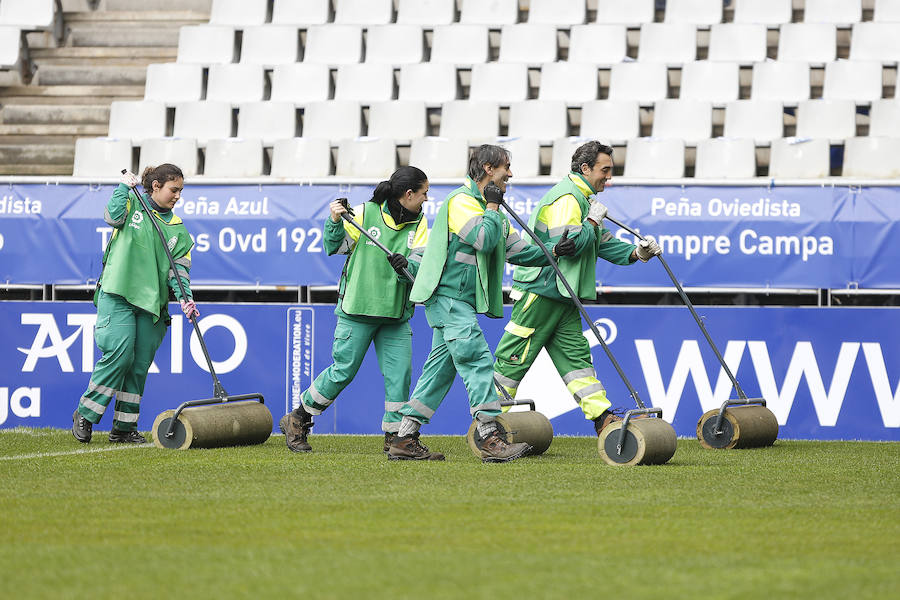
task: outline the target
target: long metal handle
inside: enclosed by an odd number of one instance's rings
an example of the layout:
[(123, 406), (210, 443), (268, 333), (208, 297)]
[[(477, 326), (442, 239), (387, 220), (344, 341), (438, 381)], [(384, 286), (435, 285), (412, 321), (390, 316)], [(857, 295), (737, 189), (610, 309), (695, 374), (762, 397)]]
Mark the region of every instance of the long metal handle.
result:
[[(664, 267), (668, 275), (675, 286), (679, 295), (691, 313), (724, 370), (731, 381), (735, 390), (741, 399), (747, 399), (746, 395), (728, 366), (716, 345), (712, 339), (696, 310), (669, 266), (661, 254), (657, 255), (657, 257)], [(623, 223), (607, 215), (605, 218), (614, 224), (627, 231), (640, 240), (646, 239), (637, 232)]]
[(622, 380), (625, 384), (632, 398), (640, 409), (646, 408), (607, 345), (593, 321), (588, 315), (576, 292), (570, 286), (551, 253), (536, 235), (502, 198), (500, 203), (542, 250), (557, 275), (569, 294), (571, 299), (578, 309), (584, 319), (588, 324)]

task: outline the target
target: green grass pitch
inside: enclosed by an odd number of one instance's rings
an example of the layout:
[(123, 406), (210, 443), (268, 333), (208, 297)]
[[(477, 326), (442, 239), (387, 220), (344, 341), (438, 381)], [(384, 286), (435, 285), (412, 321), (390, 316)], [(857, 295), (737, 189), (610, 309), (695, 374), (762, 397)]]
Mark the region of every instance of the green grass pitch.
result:
[(680, 440), (674, 458), (664, 466), (609, 467), (598, 457), (595, 438), (557, 437), (545, 455), (497, 465), (482, 464), (470, 453), (462, 437), (423, 437), (425, 444), (448, 455), (445, 463), (393, 462), (383, 457), (381, 437), (312, 435), (313, 454), (288, 453), (281, 435), (255, 447), (181, 451), (112, 447), (98, 431), (91, 446), (79, 445), (66, 430), (16, 430), (0, 432), (0, 561), (5, 598), (492, 598), (765, 598), (900, 598), (900, 443), (778, 441), (773, 448), (710, 452), (693, 440)]

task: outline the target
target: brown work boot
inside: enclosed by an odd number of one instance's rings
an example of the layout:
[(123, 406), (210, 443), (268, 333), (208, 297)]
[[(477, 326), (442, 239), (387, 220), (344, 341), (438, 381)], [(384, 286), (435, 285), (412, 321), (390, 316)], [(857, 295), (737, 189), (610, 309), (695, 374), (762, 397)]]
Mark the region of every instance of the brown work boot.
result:
[(495, 429), (486, 438), (482, 439), (476, 429), (474, 436), (476, 445), (481, 452), (482, 461), (486, 463), (491, 463), (508, 462), (520, 458), (529, 454), (534, 447), (524, 442), (509, 444), (500, 436), (499, 431)]
[(396, 437), (396, 433), (386, 432), (384, 434), (384, 443), (383, 450), (385, 454), (388, 454), (389, 449), (393, 440)]
[(311, 452), (312, 448), (306, 439), (313, 424), (312, 415), (306, 412), (302, 404), (296, 409), (287, 415), (286, 414), (285, 433), (286, 444), (289, 450), (296, 452)]
[(599, 438), (604, 428), (613, 423), (619, 421), (623, 421), (622, 417), (615, 413), (611, 410), (607, 409), (598, 417), (593, 420), (595, 431)]
[(443, 454), (436, 452), (432, 452), (425, 446), (420, 443), (418, 431), (417, 433), (407, 436), (394, 435), (387, 453), (389, 460), (423, 460), (442, 461), (446, 458)]

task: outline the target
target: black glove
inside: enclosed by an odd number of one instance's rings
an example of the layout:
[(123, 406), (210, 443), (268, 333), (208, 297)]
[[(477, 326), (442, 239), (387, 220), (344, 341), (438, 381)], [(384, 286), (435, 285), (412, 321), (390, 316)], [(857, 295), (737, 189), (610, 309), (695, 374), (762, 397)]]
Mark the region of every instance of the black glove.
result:
[(503, 193), (497, 185), (493, 183), (489, 183), (485, 188), (483, 194), (486, 203), (491, 203), (500, 204), (503, 199)]
[(356, 216), (352, 208), (350, 207), (349, 202), (347, 198), (338, 198), (337, 201), (341, 202), (342, 206), (346, 209), (348, 214), (352, 217), (352, 216)]
[(571, 256), (575, 254), (575, 240), (568, 238), (568, 229), (566, 229), (561, 237), (559, 242), (555, 245), (553, 251), (556, 256)]
[(392, 267), (398, 275), (404, 275), (403, 271), (408, 265), (408, 261), (406, 257), (398, 253), (394, 253), (387, 258)]

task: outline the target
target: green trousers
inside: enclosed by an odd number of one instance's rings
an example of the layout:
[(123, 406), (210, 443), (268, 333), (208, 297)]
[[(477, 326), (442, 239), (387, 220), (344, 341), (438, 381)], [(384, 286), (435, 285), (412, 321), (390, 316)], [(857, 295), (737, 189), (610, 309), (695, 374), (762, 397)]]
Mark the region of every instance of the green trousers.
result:
[(433, 338), (431, 351), (423, 367), (423, 371), (407, 404), (399, 412), (423, 424), (428, 423), (448, 392), (458, 372), (461, 377), (468, 393), (471, 416), (482, 422), (491, 422), (502, 412), (494, 390), (491, 352), (478, 323), (475, 309), (464, 301), (435, 294), (426, 304), (425, 310), (428, 323), (433, 329)]
[(508, 325), (497, 347), (494, 371), (498, 380), (514, 398), (521, 381), (533, 363), (541, 349), (545, 348), (568, 390), (579, 404), (587, 419), (595, 419), (611, 406), (603, 386), (597, 378), (591, 361), (590, 346), (583, 333), (580, 313), (570, 300), (560, 301), (527, 292), (515, 303)]
[(314, 415), (320, 414), (334, 402), (338, 395), (353, 379), (357, 373), (370, 345), (374, 342), (377, 359), (384, 379), (385, 411), (382, 423), (382, 431), (396, 433), (403, 416), (397, 411), (407, 402), (411, 380), (412, 332), (408, 321), (393, 323), (372, 323), (338, 316), (332, 350), (333, 363), (318, 375), (312, 385), (300, 395), (306, 411)]
[(87, 390), (79, 401), (78, 413), (93, 424), (98, 424), (112, 398), (116, 397), (112, 428), (123, 431), (133, 431), (137, 429), (140, 405), (149, 368), (166, 332), (167, 326), (163, 317), (155, 322), (152, 314), (131, 304), (120, 296), (105, 293), (101, 290), (98, 299), (98, 310), (94, 333), (95, 342), (103, 355), (94, 367)]

